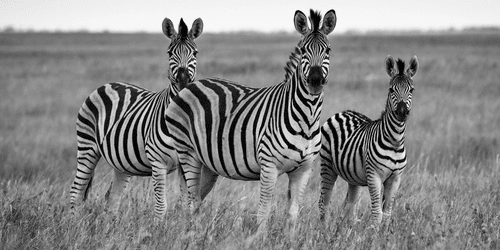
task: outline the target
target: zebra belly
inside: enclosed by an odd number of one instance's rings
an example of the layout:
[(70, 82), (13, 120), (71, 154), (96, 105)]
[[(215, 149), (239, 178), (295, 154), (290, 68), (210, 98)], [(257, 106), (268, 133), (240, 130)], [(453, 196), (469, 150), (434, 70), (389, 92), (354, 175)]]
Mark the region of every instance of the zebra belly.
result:
[(350, 184), (360, 186), (366, 186), (367, 184), (366, 172), (364, 160), (358, 156), (356, 157), (352, 157), (336, 164), (333, 168), (335, 173), (343, 179)]
[(144, 146), (142, 145), (138, 148), (139, 152), (131, 152), (129, 147), (119, 144), (118, 147), (114, 146), (110, 147), (114, 149), (109, 150), (109, 143), (104, 143), (101, 148), (102, 155), (105, 158), (109, 165), (116, 169), (118, 171), (125, 174), (139, 176), (150, 176), (152, 171), (152, 167), (144, 153)]
[[(145, 151), (145, 141), (139, 133), (137, 134), (132, 131), (125, 129), (120, 129), (120, 126), (115, 126), (103, 139), (100, 148), (102, 154), (108, 163), (110, 165), (118, 171), (125, 174), (140, 176), (150, 176), (152, 171), (152, 166), (146, 156)], [(117, 125), (122, 124), (119, 121)]]
[[(213, 159), (203, 158), (202, 160), (203, 164), (213, 171), (221, 176), (232, 179), (249, 181), (256, 180), (260, 180), (261, 165), (257, 158), (267, 158), (267, 156), (263, 154), (259, 155), (254, 153), (253, 147), (247, 148), (246, 154), (243, 152), (242, 147), (237, 147), (238, 149), (231, 150), (228, 145), (221, 149), (222, 154), (217, 154), (221, 157), (213, 157)], [(266, 162), (272, 162), (277, 169), (279, 175), (292, 171), (306, 164), (312, 164), (316, 157), (319, 151), (319, 147), (306, 146), (302, 152), (300, 153), (295, 150), (287, 149), (280, 149), (279, 152), (271, 152), (272, 158), (266, 160)], [(311, 145), (314, 143), (307, 143)], [(235, 152), (232, 154), (228, 152)]]
[[(249, 149), (250, 152), (243, 153), (241, 147), (239, 147), (233, 151), (227, 146), (218, 150), (217, 150), (216, 154), (213, 154), (213, 157), (202, 157), (203, 164), (213, 171), (219, 175), (230, 179), (239, 180), (251, 181), (260, 179), (260, 172), (261, 168), (254, 156), (253, 150)], [(199, 154), (198, 152), (198, 156), (209, 155), (207, 154)]]

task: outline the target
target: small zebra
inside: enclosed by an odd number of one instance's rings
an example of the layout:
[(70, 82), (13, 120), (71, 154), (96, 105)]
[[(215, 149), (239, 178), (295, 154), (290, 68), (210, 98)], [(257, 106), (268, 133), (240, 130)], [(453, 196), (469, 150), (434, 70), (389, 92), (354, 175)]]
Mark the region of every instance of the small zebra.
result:
[(320, 152), (321, 166), (321, 191), (319, 203), (320, 219), (325, 220), (326, 207), (329, 203), (333, 187), (338, 176), (348, 182), (348, 191), (344, 203), (344, 213), (343, 220), (347, 215), (347, 220), (350, 221), (355, 218), (355, 206), (359, 198), (361, 186), (368, 186), (371, 202), (372, 225), (379, 225), (382, 220), (382, 211), (385, 219), (390, 217), (395, 194), (399, 187), (402, 172), (407, 164), (406, 151), (404, 145), (405, 140), (406, 122), (412, 106), (413, 80), (418, 68), (418, 61), (416, 56), (411, 57), (408, 68), (405, 73), (405, 62), (399, 59), (395, 62), (392, 57), (388, 56), (385, 61), (386, 71), (390, 78), (390, 86), (385, 108), (380, 119), (373, 121), (364, 115), (354, 111), (346, 111), (336, 114), (325, 122), (321, 129), (322, 139), (322, 144)]
[(323, 100), (323, 86), (328, 82), (330, 45), (327, 35), (333, 31), (336, 23), (336, 15), (334, 10), (329, 11), (324, 15), (322, 27), (320, 13), (311, 10), (310, 16), (311, 28), (308, 27), (307, 18), (303, 12), (297, 10), (294, 17), (295, 27), (302, 37), (285, 68), (285, 80), (277, 85), (261, 88), (250, 87), (226, 80), (213, 78), (199, 80), (189, 85), (180, 92), (167, 109), (166, 116), (168, 131), (174, 142), (188, 190), (189, 205), (193, 212), (197, 211), (202, 200), (211, 190), (219, 175), (227, 178), (247, 181), (260, 180), (260, 198), (257, 219), (259, 226), (258, 232), (265, 230), (277, 179), (280, 174), (287, 173), (289, 178), (289, 225), (295, 225), (301, 199), (311, 171), (312, 163), (318, 154), (320, 147), (320, 116)]
[(171, 100), (184, 87), (195, 80), (197, 47), (193, 40), (201, 35), (203, 28), (203, 21), (199, 18), (194, 21), (190, 31), (181, 18), (177, 34), (170, 19), (165, 18), (162, 24), (163, 34), (172, 41), (168, 47), (169, 65), (168, 77), (171, 82), (169, 87), (157, 93), (128, 83), (116, 82), (103, 85), (90, 94), (79, 111), (76, 124), (77, 138), (77, 171), (70, 193), (70, 204), (72, 209), (77, 202), (86, 200), (91, 187), (95, 167), (101, 156), (114, 168), (114, 179), (108, 191), (110, 209), (114, 211), (118, 209), (120, 195), (126, 187), (131, 176), (152, 176), (154, 189), (163, 191), (155, 193), (155, 213), (159, 218), (166, 213), (166, 205), (164, 189), (167, 173), (176, 169), (177, 157), (164, 153), (173, 150), (166, 132), (164, 117), (165, 111)]

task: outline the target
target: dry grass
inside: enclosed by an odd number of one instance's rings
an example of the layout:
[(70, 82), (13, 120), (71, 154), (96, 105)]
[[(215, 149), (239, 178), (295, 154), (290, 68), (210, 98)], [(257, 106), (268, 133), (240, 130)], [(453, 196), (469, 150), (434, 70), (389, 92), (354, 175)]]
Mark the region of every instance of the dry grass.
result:
[[(192, 218), (179, 206), (176, 176), (171, 176), (168, 215), (164, 222), (155, 222), (152, 218), (153, 199), (149, 178), (134, 178), (124, 198), (118, 215), (106, 214), (103, 196), (111, 179), (111, 168), (102, 162), (97, 166), (95, 184), (90, 200), (82, 206), (79, 215), (71, 216), (68, 211), (69, 189), (76, 170), (75, 156), (76, 148), (75, 121), (78, 108), (89, 93), (98, 86), (111, 81), (127, 81), (158, 91), (166, 86), (166, 48), (169, 40), (157, 34), (0, 34), (0, 249), (123, 249), (136, 248), (155, 249), (236, 249), (256, 229), (255, 220), (258, 198), (258, 183), (221, 179), (203, 204), (199, 215)], [(323, 249), (330, 248), (353, 249), (443, 249), (500, 248), (500, 219), (498, 211), (500, 204), (500, 126), (500, 47), (498, 34), (339, 36), (334, 33), (330, 37), (332, 45), (330, 77), (322, 116), (323, 121), (343, 109), (356, 109), (375, 119), (382, 111), (387, 93), (388, 79), (383, 69), (384, 58), (387, 54), (407, 60), (414, 54), (418, 56), (421, 66), (415, 78), (414, 108), (409, 122), (407, 142), (409, 165), (399, 192), (390, 225), (377, 235), (365, 230), (369, 215), (367, 191), (363, 192), (358, 215), (362, 221), (345, 229), (335, 238), (337, 216), (346, 191), (346, 184), (339, 180), (330, 206), (331, 216), (326, 227), (319, 226), (317, 208), (319, 177), (317, 168), (310, 181), (301, 214), (297, 237), (290, 240), (284, 231), (286, 202), (285, 198), (286, 176), (280, 177), (268, 237), (250, 247), (256, 249)], [(299, 38), (295, 35), (227, 34), (203, 34), (197, 42), (199, 47), (198, 78), (213, 76), (231, 79), (253, 86), (266, 86), (283, 80), (285, 62)]]

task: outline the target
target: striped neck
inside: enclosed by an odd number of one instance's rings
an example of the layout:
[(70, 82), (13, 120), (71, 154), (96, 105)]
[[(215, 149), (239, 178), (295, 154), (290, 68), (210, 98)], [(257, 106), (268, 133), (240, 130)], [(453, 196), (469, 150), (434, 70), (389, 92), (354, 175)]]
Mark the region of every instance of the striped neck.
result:
[(173, 81), (172, 82), (171, 80), (170, 85), (167, 89), (168, 89), (170, 98), (169, 98), (170, 100), (177, 96), (179, 92), (179, 91), (175, 86), (176, 83)]
[(389, 109), (389, 99), (386, 105), (386, 108), (382, 114), (381, 121), (381, 128), (383, 133), (383, 137), (395, 148), (400, 148), (404, 146), (406, 126), (406, 121), (399, 121), (396, 116), (393, 110)]
[(283, 111), (288, 113), (284, 117), (291, 117), (290, 121), (286, 121), (290, 126), (288, 130), (305, 138), (309, 139), (319, 134), (319, 130), (320, 126), (319, 122), (321, 114), (323, 99), (323, 92), (317, 95), (310, 95), (305, 84), (305, 80), (302, 76), (302, 70), (300, 66), (295, 67), (294, 73), (284, 84), (285, 89), (284, 94), (284, 98), (286, 107)]

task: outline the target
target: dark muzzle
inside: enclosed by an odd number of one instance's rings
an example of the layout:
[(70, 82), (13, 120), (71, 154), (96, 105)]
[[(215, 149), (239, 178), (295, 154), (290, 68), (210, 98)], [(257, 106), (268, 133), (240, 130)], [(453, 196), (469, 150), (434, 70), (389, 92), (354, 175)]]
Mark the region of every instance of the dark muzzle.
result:
[(190, 81), (189, 72), (186, 67), (180, 67), (177, 72), (176, 81), (180, 90), (184, 88), (189, 82)]
[(309, 85), (309, 90), (311, 94), (318, 94), (322, 91), (323, 85), (324, 85), (326, 81), (321, 68), (320, 66), (314, 66), (310, 68), (309, 75), (307, 79), (308, 87)]
[(398, 120), (403, 121), (405, 121), (409, 115), (409, 111), (405, 102), (401, 101), (397, 104), (396, 111), (396, 113), (395, 111)]

